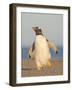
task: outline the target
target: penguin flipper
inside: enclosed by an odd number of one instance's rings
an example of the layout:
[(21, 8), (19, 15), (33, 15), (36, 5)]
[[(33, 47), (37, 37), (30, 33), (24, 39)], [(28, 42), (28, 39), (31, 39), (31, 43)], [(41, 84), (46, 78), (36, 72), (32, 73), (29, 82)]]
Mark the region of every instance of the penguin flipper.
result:
[(33, 42), (32, 49), (32, 53), (34, 51), (35, 47), (35, 42)]
[(28, 53), (28, 57), (31, 58), (32, 54), (32, 48), (30, 46)]
[(32, 47), (29, 48), (29, 53), (28, 51), (29, 55), (28, 54), (29, 58), (32, 58), (33, 57), (33, 53), (35, 48), (35, 42), (33, 42)]
[(48, 43), (48, 47), (50, 48), (54, 48), (53, 49), (57, 55), (58, 52), (58, 49), (55, 45), (55, 44), (51, 42), (46, 39)]
[(46, 39), (47, 43), (48, 43), (48, 47), (51, 48), (52, 48), (52, 45), (48, 39)]

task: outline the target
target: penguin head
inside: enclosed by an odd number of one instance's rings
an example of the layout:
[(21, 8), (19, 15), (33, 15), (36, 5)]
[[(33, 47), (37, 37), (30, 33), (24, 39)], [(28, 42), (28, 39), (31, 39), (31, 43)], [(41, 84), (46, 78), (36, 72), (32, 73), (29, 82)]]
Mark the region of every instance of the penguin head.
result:
[(32, 28), (35, 33), (35, 35), (43, 35), (42, 32), (41, 28), (37, 27), (32, 27)]

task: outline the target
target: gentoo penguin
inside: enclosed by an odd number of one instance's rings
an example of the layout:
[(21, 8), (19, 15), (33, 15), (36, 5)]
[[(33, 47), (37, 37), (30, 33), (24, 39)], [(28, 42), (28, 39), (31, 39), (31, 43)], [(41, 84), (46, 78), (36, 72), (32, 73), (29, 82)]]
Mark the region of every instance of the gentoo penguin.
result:
[(29, 53), (29, 58), (34, 59), (36, 63), (37, 69), (39, 70), (43, 67), (47, 66), (51, 67), (51, 54), (49, 48), (53, 48), (56, 53), (58, 53), (58, 50), (54, 44), (47, 39), (46, 38), (43, 34), (42, 31), (42, 29), (38, 27), (32, 27), (33, 31), (34, 31), (36, 36), (35, 39), (34, 43), (33, 44), (31, 48), (30, 46)]

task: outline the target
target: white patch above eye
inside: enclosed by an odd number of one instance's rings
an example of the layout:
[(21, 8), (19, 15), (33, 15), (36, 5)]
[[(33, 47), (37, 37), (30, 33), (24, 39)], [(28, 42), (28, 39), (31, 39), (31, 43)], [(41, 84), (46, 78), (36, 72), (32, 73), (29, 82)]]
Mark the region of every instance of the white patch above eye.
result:
[(39, 26), (38, 29), (41, 29)]

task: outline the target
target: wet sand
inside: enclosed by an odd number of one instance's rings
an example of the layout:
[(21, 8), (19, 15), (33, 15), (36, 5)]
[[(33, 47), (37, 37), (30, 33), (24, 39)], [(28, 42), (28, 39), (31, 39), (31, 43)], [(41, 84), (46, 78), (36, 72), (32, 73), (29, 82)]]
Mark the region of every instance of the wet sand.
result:
[(40, 70), (37, 70), (36, 65), (34, 60), (22, 60), (22, 64), (21, 71), (22, 69), (21, 75), (22, 77), (26, 77), (37, 76), (50, 76), (59, 75), (63, 75), (63, 60), (60, 60), (56, 59), (52, 61), (50, 62), (52, 62), (52, 66), (50, 67), (45, 67)]

